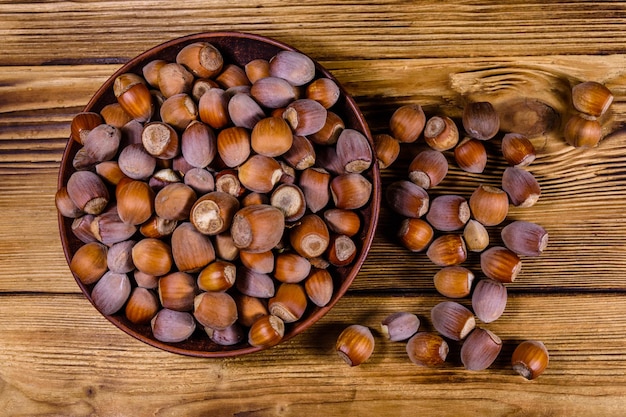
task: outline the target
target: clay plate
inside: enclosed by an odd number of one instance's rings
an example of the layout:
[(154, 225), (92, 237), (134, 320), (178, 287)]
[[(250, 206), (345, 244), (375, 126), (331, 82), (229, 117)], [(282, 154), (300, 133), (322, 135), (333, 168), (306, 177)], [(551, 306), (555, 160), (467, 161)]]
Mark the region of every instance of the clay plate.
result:
[[(251, 60), (259, 58), (269, 59), (281, 50), (297, 51), (293, 47), (272, 39), (252, 34), (233, 32), (212, 32), (191, 35), (166, 42), (139, 55), (120, 68), (102, 85), (83, 110), (98, 112), (106, 105), (116, 101), (112, 89), (113, 82), (118, 75), (127, 72), (134, 72), (141, 75), (141, 68), (151, 60), (162, 59), (173, 62), (178, 51), (188, 44), (199, 41), (207, 41), (216, 46), (223, 54), (225, 63), (235, 63), (242, 67)], [(355, 239), (359, 247), (359, 254), (352, 265), (342, 268), (332, 268), (331, 272), (335, 283), (335, 292), (329, 304), (321, 309), (311, 304), (305, 314), (298, 322), (286, 325), (284, 342), (309, 328), (330, 310), (345, 293), (357, 275), (366, 257), (372, 242), (379, 214), (380, 200), (380, 177), (377, 163), (364, 174), (373, 184), (372, 198), (366, 207), (360, 210), (363, 221), (363, 230)], [(244, 342), (234, 346), (220, 346), (211, 341), (200, 325), (189, 340), (178, 343), (166, 343), (156, 340), (152, 335), (149, 325), (137, 325), (130, 322), (124, 317), (123, 308), (118, 313), (105, 317), (118, 328), (137, 339), (150, 345), (170, 352), (197, 357), (223, 357), (243, 355), (261, 350)], [(335, 81), (341, 88), (341, 97), (331, 110), (340, 115), (348, 128), (356, 129), (366, 135), (371, 145), (372, 139), (367, 123), (355, 102), (332, 75), (316, 61), (316, 77), (326, 77)], [(71, 230), (72, 220), (59, 215), (60, 236), (64, 252), (68, 263), (77, 249), (83, 244), (73, 234)], [(58, 187), (65, 185), (73, 170), (72, 159), (81, 146), (70, 138), (63, 155), (58, 178)], [(92, 285), (87, 286), (75, 278), (84, 295), (93, 303), (91, 296)]]

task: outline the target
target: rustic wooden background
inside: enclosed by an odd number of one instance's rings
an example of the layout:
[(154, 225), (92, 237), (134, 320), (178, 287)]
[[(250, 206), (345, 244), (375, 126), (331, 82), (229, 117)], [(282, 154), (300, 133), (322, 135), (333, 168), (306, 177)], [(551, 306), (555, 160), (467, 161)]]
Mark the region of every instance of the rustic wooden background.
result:
[[(626, 135), (619, 131), (626, 117), (626, 2), (548, 1), (407, 1), (324, 2), (315, 0), (225, 1), (0, 1), (0, 380), (0, 415), (15, 416), (406, 416), (420, 414), (450, 416), (623, 416), (626, 403), (626, 238), (624, 207), (626, 200)], [(380, 320), (392, 311), (409, 310), (426, 319), (430, 308), (442, 299), (431, 286), (435, 269), (423, 255), (410, 254), (394, 243), (394, 220), (384, 205), (371, 254), (349, 292), (329, 314), (305, 333), (280, 346), (248, 357), (212, 360), (175, 355), (144, 345), (112, 326), (82, 296), (66, 264), (60, 244), (54, 201), (57, 173), (73, 114), (81, 110), (102, 82), (130, 58), (159, 43), (187, 34), (215, 30), (237, 30), (269, 36), (290, 44), (320, 61), (342, 82), (361, 107), (373, 132), (385, 132), (390, 114), (403, 103), (421, 103), (429, 114), (444, 112), (457, 117), (465, 101), (485, 99), (504, 104), (509, 99), (541, 99), (560, 111), (568, 108), (569, 88), (584, 79), (605, 83), (617, 96), (610, 114), (602, 121), (606, 132), (615, 132), (595, 149), (583, 151), (566, 146), (557, 131), (532, 139), (541, 153), (531, 168), (544, 188), (539, 204), (529, 209), (512, 210), (510, 218), (535, 220), (550, 232), (550, 248), (538, 259), (525, 259), (522, 273), (509, 289), (509, 305), (503, 318), (487, 326), (504, 339), (504, 350), (490, 370), (479, 372), (463, 371), (453, 348), (448, 365), (438, 370), (422, 369), (408, 362), (403, 344), (385, 342), (378, 336), (376, 352), (365, 365), (347, 368), (333, 352), (334, 340), (343, 327), (357, 322), (378, 330)], [(539, 379), (529, 382), (514, 374), (507, 363), (516, 343), (525, 339), (542, 339), (551, 352), (550, 367)], [(495, 159), (482, 177), (453, 173), (440, 188), (467, 194), (481, 181), (495, 181), (505, 165)], [(403, 158), (382, 173), (383, 184), (404, 177), (412, 147), (406, 147)]]

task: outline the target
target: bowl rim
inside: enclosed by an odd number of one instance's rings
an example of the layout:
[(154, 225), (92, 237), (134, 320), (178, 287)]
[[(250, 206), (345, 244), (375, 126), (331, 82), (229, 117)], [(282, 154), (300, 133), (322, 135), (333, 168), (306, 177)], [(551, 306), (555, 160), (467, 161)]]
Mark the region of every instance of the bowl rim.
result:
[[(360, 239), (360, 250), (358, 256), (350, 266), (339, 288), (335, 288), (330, 302), (323, 307), (316, 307), (301, 321), (290, 323), (289, 330), (280, 341), (279, 345), (305, 331), (327, 314), (345, 294), (360, 271), (372, 245), (379, 218), (381, 199), (381, 181), (379, 167), (375, 160), (370, 168), (368, 177), (372, 182), (372, 195), (366, 209), (369, 219), (365, 233)], [(303, 53), (292, 46), (272, 38), (252, 33), (235, 31), (209, 31), (191, 34), (169, 40), (151, 47), (128, 61), (115, 71), (96, 91), (82, 110), (83, 112), (92, 111), (103, 97), (111, 91), (114, 79), (122, 73), (136, 71), (138, 64), (157, 52), (199, 41), (211, 42), (217, 38), (228, 38), (250, 40), (271, 45), (281, 50), (293, 51)], [(103, 315), (95, 305), (91, 297), (91, 291), (72, 273), (76, 282), (84, 295), (98, 312), (116, 327), (132, 337), (150, 346), (169, 352), (193, 357), (214, 358), (236, 357), (268, 349), (245, 344), (237, 348), (226, 346), (221, 350), (198, 350), (184, 347), (184, 341), (178, 344), (166, 343), (140, 333), (126, 324), (119, 316), (119, 312), (113, 315)], [(345, 101), (346, 113), (352, 113), (358, 127), (366, 137), (373, 151), (374, 147), (371, 131), (363, 114), (353, 98), (330, 72), (316, 60), (312, 58), (317, 72), (336, 82)], [(60, 162), (57, 183), (57, 190), (64, 186), (69, 172), (68, 165), (73, 149), (77, 144), (70, 136), (67, 142)], [(67, 225), (72, 219), (65, 218), (57, 211), (60, 239), (68, 266), (72, 257), (70, 239), (67, 232)]]

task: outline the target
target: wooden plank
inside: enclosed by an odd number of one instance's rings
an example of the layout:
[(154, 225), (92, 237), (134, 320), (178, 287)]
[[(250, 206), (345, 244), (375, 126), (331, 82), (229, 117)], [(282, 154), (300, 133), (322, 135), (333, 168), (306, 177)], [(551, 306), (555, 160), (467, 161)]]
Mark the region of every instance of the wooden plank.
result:
[[(567, 184), (545, 197), (545, 204), (529, 211), (520, 210), (518, 218), (539, 221), (550, 232), (550, 243), (546, 252), (537, 258), (524, 258), (521, 273), (510, 291), (626, 291), (626, 283), (618, 278), (626, 264), (626, 232), (620, 209), (624, 191), (621, 183), (599, 175), (593, 187), (589, 186), (588, 197), (574, 201), (558, 197), (567, 192)], [(76, 292), (77, 288), (67, 267), (58, 236), (58, 226), (54, 201), (57, 172), (53, 169), (31, 169), (25, 172), (25, 168), (12, 175), (4, 174), (0, 183), (0, 206), (5, 214), (0, 220), (0, 261), (4, 266), (0, 271), (0, 291)], [(413, 254), (400, 247), (395, 238), (397, 222), (389, 211), (383, 207), (375, 240), (365, 265), (351, 288), (360, 291), (411, 292), (433, 292), (432, 277), (438, 268), (431, 264), (424, 254)], [(595, 190), (615, 190), (615, 194), (606, 199), (598, 199)], [(466, 264), (475, 271), (479, 270), (478, 256), (472, 255)], [(493, 229), (492, 234), (495, 243), (498, 239), (498, 229)], [(612, 152), (622, 147), (609, 147)]]
[[(257, 33), (278, 38), (322, 59), (333, 58), (346, 59), (362, 57), (366, 59), (409, 57), (467, 57), (468, 49), (483, 56), (509, 56), (518, 54), (520, 50), (529, 55), (588, 53), (621, 53), (626, 37), (618, 27), (624, 22), (624, 3), (611, 2), (599, 7), (593, 2), (526, 2), (518, 1), (496, 4), (485, 2), (429, 2), (409, 3), (392, 0), (374, 2), (346, 3), (325, 7), (315, 2), (295, 2), (267, 1), (260, 8), (256, 2), (243, 1), (230, 5), (215, 1), (190, 0), (181, 5), (151, 3), (146, 1), (126, 1), (123, 8), (115, 1), (89, 2), (45, 2), (34, 11), (29, 2), (0, 2), (0, 19), (5, 23), (0, 33), (4, 41), (3, 61), (12, 64), (38, 64), (46, 62), (80, 62), (86, 59), (105, 59), (112, 61), (127, 59), (158, 43), (191, 33), (213, 30), (233, 30)], [(67, 27), (72, 27), (71, 36), (67, 33)]]
[[(0, 204), (7, 214), (0, 222), (0, 257), (9, 266), (2, 271), (1, 290), (6, 291), (24, 291), (22, 284), (26, 276), (30, 291), (75, 292), (76, 288), (66, 266), (58, 239), (57, 225), (53, 203), (58, 165), (69, 134), (69, 120), (85, 104), (92, 93), (119, 66), (113, 65), (60, 66), (0, 67), (0, 92), (15, 99), (1, 102), (0, 139)], [(551, 233), (550, 247), (540, 258), (524, 260), (523, 272), (511, 291), (573, 291), (624, 290), (624, 282), (616, 279), (624, 265), (626, 245), (622, 210), (625, 185), (624, 168), (626, 161), (622, 153), (626, 136), (620, 132), (592, 150), (576, 150), (566, 146), (556, 134), (533, 138), (540, 154), (530, 169), (536, 174), (542, 186), (543, 196), (534, 208), (511, 210), (511, 218), (540, 221)], [(572, 74), (568, 82), (590, 76), (589, 67), (576, 65), (576, 59), (571, 57), (536, 58), (526, 58), (525, 64), (496, 71), (483, 69), (505, 64), (505, 60), (470, 60), (460, 63), (453, 60), (389, 60), (386, 65), (367, 62), (333, 62), (331, 70), (344, 79), (362, 101), (368, 103), (380, 90), (389, 92), (388, 101), (377, 107), (366, 109), (368, 121), (380, 131), (393, 108), (408, 100), (399, 87), (405, 79), (417, 79), (420, 73), (430, 74), (433, 87), (420, 96), (427, 108), (434, 112), (443, 102), (454, 103), (448, 110), (458, 109), (461, 94), (476, 94), (471, 86), (488, 83), (500, 75), (518, 72), (517, 87), (507, 94), (518, 93), (526, 79), (532, 87), (527, 91), (531, 97), (563, 74)], [(431, 279), (436, 270), (423, 254), (411, 254), (398, 246), (395, 239), (397, 220), (387, 211), (383, 201), (379, 230), (369, 257), (352, 289), (361, 291), (378, 290), (408, 292), (433, 291)], [(590, 61), (598, 70), (596, 76), (614, 86), (617, 97), (615, 108), (605, 122), (606, 126), (619, 126), (626, 111), (621, 110), (624, 55)], [(476, 177), (453, 169), (436, 193), (455, 192), (468, 196), (479, 181), (489, 180), (496, 186), (504, 166), (501, 158), (490, 162), (487, 173)], [(419, 146), (405, 145), (402, 159), (382, 173), (383, 185), (406, 177), (406, 168)], [(46, 95), (60, 98), (39, 102), (38, 88), (43, 88)], [(388, 75), (389, 64), (404, 72), (394, 78)], [(477, 257), (472, 256), (467, 264), (478, 269)], [(557, 107), (565, 108), (565, 102), (552, 99)], [(405, 91), (418, 91), (420, 85), (415, 84)], [(34, 259), (23, 270), (24, 259)], [(493, 229), (492, 238), (498, 241), (498, 231)], [(464, 80), (448, 84), (449, 79)], [(436, 68), (449, 68), (446, 73)], [(26, 213), (29, 223), (23, 220)]]
[[(472, 372), (462, 370), (458, 361), (458, 345), (452, 345), (449, 363), (441, 369), (420, 368), (408, 362), (403, 343), (385, 342), (378, 331), (379, 321), (392, 311), (413, 311), (425, 319), (429, 308), (442, 299), (438, 297), (346, 297), (325, 317), (305, 333), (278, 347), (246, 357), (217, 360), (190, 358), (166, 353), (143, 344), (122, 333), (102, 317), (81, 296), (67, 295), (45, 296), (0, 296), (0, 320), (4, 340), (0, 347), (0, 405), (14, 415), (176, 415), (199, 416), (212, 410), (212, 415), (309, 415), (322, 412), (329, 416), (354, 415), (383, 415), (391, 409), (399, 416), (413, 415), (417, 410), (447, 416), (459, 415), (472, 406), (477, 416), (485, 413), (525, 415), (567, 415), (573, 411), (606, 416), (621, 416), (626, 386), (626, 322), (623, 316), (626, 300), (615, 295), (512, 297), (506, 315), (488, 327), (504, 339), (504, 348), (497, 362), (488, 371)], [(375, 332), (377, 347), (371, 359), (360, 367), (348, 368), (333, 352), (334, 341), (343, 327), (354, 323), (367, 325)], [(509, 370), (508, 359), (517, 342), (530, 338), (543, 340), (551, 353), (550, 366), (544, 375), (532, 382), (527, 382)]]

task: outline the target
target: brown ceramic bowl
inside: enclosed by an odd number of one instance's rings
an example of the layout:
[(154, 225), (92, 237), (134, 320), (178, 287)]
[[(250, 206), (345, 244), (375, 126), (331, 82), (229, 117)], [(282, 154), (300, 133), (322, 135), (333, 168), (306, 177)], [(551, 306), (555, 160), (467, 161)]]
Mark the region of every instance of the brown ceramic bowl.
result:
[[(235, 63), (242, 67), (251, 60), (259, 58), (269, 59), (282, 50), (297, 50), (281, 42), (257, 35), (234, 32), (213, 32), (196, 34), (169, 41), (144, 52), (124, 65), (105, 82), (90, 100), (84, 110), (98, 112), (106, 105), (116, 101), (112, 90), (113, 82), (119, 74), (130, 72), (141, 74), (141, 68), (151, 60), (158, 59), (173, 61), (179, 50), (189, 43), (200, 41), (210, 42), (220, 50), (224, 57), (225, 63)], [(360, 210), (363, 222), (362, 231), (356, 237), (358, 252), (355, 261), (348, 267), (332, 268), (335, 290), (331, 301), (324, 308), (316, 307), (311, 302), (305, 314), (299, 321), (286, 325), (283, 341), (291, 338), (304, 331), (326, 314), (346, 292), (362, 266), (372, 242), (378, 218), (380, 202), (380, 179), (377, 164), (373, 164), (371, 168), (364, 173), (374, 186), (370, 202)], [(262, 350), (250, 345), (245, 341), (233, 346), (223, 346), (216, 344), (210, 340), (199, 324), (190, 339), (177, 343), (165, 343), (153, 338), (150, 325), (136, 325), (126, 319), (123, 307), (119, 312), (105, 317), (116, 326), (128, 334), (152, 346), (175, 353), (201, 357), (223, 357), (240, 355)], [(368, 126), (362, 114), (352, 98), (341, 87), (341, 97), (332, 109), (341, 116), (347, 127), (355, 129), (365, 134), (371, 145), (372, 139)], [(60, 237), (68, 264), (75, 252), (83, 243), (76, 238), (71, 229), (72, 220), (59, 215)], [(71, 160), (81, 146), (70, 138), (62, 158), (58, 179), (58, 187), (63, 187), (74, 170)], [(326, 77), (338, 82), (328, 71), (316, 62), (316, 77)], [(93, 303), (91, 293), (93, 285), (85, 285), (76, 278), (77, 283), (87, 298)]]

